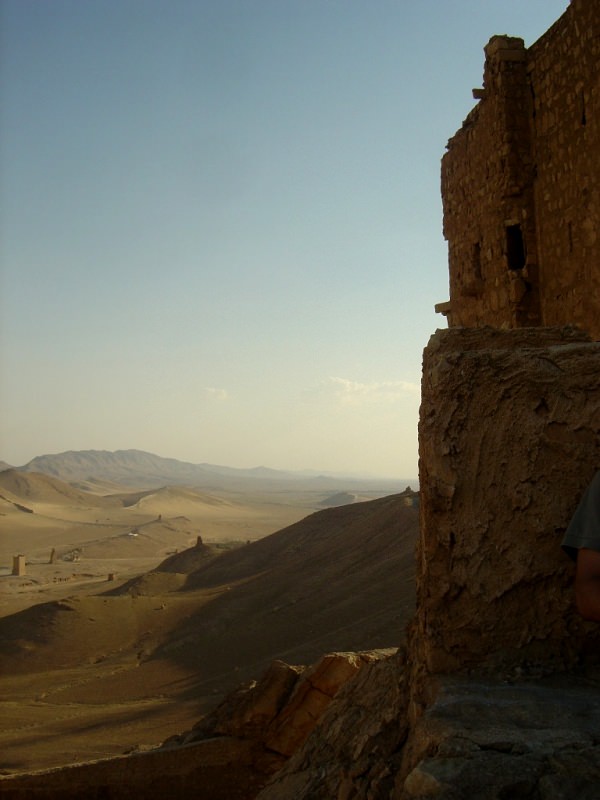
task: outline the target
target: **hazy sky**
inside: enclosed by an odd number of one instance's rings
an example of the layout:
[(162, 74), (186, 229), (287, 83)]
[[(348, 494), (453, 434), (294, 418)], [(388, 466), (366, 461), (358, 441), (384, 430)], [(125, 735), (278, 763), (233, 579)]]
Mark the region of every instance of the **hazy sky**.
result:
[(474, 104), (470, 90), (481, 85), (484, 43), (496, 32), (522, 36), (529, 46), (567, 8), (565, 0), (1, 0), (0, 39), (0, 337), (0, 458), (17, 466), (40, 454), (75, 449), (141, 449), (194, 462), (358, 472), (403, 477), (417, 475), (417, 427), (422, 350), (433, 330), (446, 324), (432, 306), (448, 298), (447, 251), (442, 237), (439, 166), (446, 143)]

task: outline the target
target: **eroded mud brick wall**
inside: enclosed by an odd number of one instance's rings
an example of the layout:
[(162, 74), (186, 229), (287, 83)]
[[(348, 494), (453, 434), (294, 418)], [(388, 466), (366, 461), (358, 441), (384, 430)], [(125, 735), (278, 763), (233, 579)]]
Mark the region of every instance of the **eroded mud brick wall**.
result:
[(590, 645), (598, 651), (598, 627), (582, 621), (573, 609), (573, 566), (560, 547), (563, 532), (585, 488), (600, 463), (600, 345), (589, 341), (574, 329), (527, 329), (510, 331), (455, 328), (434, 333), (424, 355), (419, 435), (420, 453), (421, 531), (417, 554), (417, 616), (412, 638), (414, 660), (430, 675), (472, 667), (502, 669), (543, 664), (558, 668), (574, 665)]
[(483, 89), (473, 92), (479, 101), (451, 141), (442, 161), (442, 192), (444, 211), (444, 233), (449, 245), (450, 301), (437, 307), (448, 316), (449, 326), (492, 326), (505, 328), (576, 323), (600, 340), (600, 173), (600, 3), (596, 0), (573, 0), (564, 15), (528, 50), (521, 39), (495, 35), (486, 46)]

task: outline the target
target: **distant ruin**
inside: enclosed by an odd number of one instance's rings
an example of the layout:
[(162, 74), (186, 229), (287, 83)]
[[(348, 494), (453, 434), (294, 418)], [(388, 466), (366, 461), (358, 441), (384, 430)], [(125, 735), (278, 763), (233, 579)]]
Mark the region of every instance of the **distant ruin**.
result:
[(13, 556), (13, 561), (12, 576), (21, 576), (26, 574), (26, 557), (22, 553), (17, 555)]
[(449, 246), (450, 301), (436, 305), (436, 310), (446, 315), (450, 326), (511, 328), (576, 324), (596, 339), (600, 339), (600, 64), (600, 20), (597, 1), (573, 0), (565, 13), (536, 43), (526, 49), (521, 38), (494, 35), (486, 46), (483, 88), (472, 90), (478, 102), (456, 134), (449, 141), (442, 162), (442, 192), (444, 215), (444, 234)]

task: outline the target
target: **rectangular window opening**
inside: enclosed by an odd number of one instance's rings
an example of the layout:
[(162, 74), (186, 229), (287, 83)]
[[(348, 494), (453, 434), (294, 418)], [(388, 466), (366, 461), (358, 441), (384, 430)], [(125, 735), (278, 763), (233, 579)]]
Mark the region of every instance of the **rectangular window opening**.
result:
[(521, 270), (525, 267), (526, 261), (526, 255), (522, 231), (520, 224), (515, 224), (506, 226), (506, 251), (508, 267), (511, 270)]
[(472, 274), (476, 280), (482, 280), (481, 257), (481, 246), (479, 242), (478, 242), (473, 245), (472, 254)]

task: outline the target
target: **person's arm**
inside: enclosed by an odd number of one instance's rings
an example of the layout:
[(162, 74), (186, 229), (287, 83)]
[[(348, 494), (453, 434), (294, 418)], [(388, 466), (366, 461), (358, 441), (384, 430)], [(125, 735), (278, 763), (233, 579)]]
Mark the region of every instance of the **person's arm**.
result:
[(600, 622), (600, 552), (586, 548), (581, 548), (578, 552), (577, 558), (575, 582), (575, 598), (578, 611), (584, 619)]

